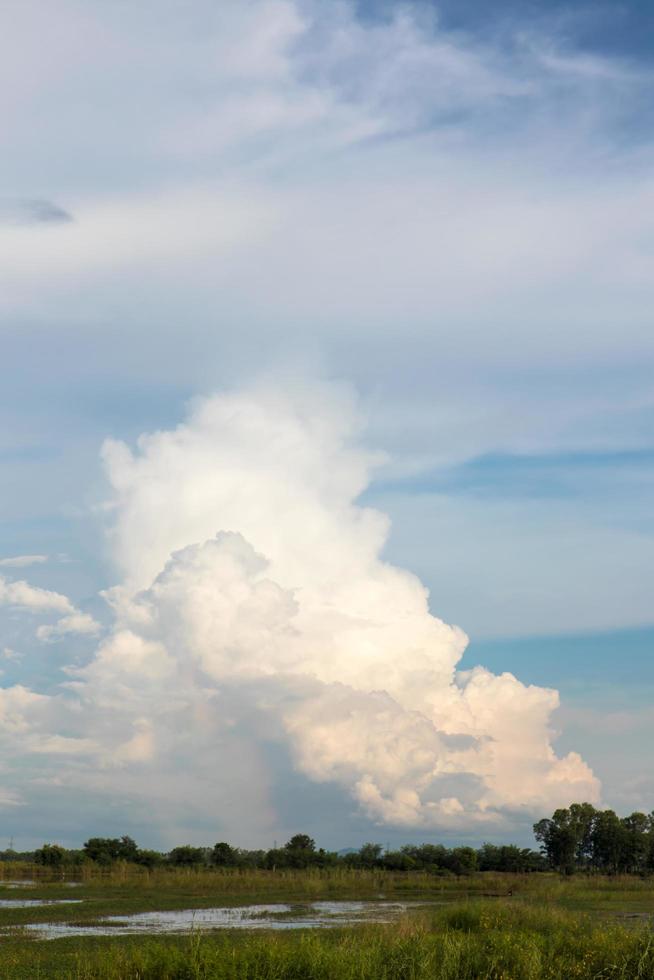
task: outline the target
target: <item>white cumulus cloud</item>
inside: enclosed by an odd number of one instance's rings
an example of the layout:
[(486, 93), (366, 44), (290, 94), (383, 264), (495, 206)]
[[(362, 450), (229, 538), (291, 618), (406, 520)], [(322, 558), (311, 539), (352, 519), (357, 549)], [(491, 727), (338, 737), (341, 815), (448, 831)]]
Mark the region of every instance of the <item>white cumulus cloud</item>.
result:
[(45, 614), (54, 613), (65, 614), (53, 624), (43, 624), (36, 629), (36, 637), (42, 641), (53, 641), (69, 634), (94, 635), (100, 631), (101, 627), (92, 616), (77, 609), (68, 597), (63, 594), (33, 586), (23, 580), (9, 581), (0, 575), (0, 606), (5, 605), (26, 611), (33, 614)]
[(12, 606), (37, 613), (56, 612), (70, 614), (74, 613), (74, 607), (67, 597), (59, 593), (32, 586), (23, 580), (15, 581), (8, 581), (0, 575), (0, 605)]
[(54, 624), (45, 624), (38, 627), (36, 633), (37, 638), (41, 640), (53, 640), (69, 634), (94, 635), (100, 631), (100, 625), (90, 614), (76, 611), (60, 619)]
[[(254, 771), (268, 742), (282, 746), (292, 761), (296, 779), (336, 785), (368, 819), (392, 826), (429, 829), (496, 825), (516, 813), (541, 813), (573, 799), (598, 799), (598, 782), (578, 754), (556, 755), (550, 718), (559, 701), (555, 691), (522, 684), (511, 674), (494, 675), (481, 667), (458, 673), (457, 666), (468, 640), (463, 632), (432, 615), (427, 590), (414, 575), (383, 560), (387, 517), (356, 502), (378, 458), (360, 445), (360, 421), (351, 399), (339, 388), (270, 387), (219, 395), (195, 402), (187, 420), (175, 429), (141, 436), (134, 452), (122, 443), (108, 442), (103, 451), (112, 491), (110, 541), (123, 582), (105, 594), (115, 617), (111, 631), (86, 666), (71, 667), (63, 692), (42, 699), (34, 750), (71, 758), (79, 741), (78, 780), (85, 759), (105, 773), (104, 787), (128, 780), (134, 767), (171, 774), (175, 755), (183, 754), (189, 801), (220, 793), (221, 776), (207, 772), (207, 761), (232, 739), (231, 752), (245, 752)], [(95, 621), (76, 612), (40, 632), (45, 639), (72, 629), (94, 633)]]

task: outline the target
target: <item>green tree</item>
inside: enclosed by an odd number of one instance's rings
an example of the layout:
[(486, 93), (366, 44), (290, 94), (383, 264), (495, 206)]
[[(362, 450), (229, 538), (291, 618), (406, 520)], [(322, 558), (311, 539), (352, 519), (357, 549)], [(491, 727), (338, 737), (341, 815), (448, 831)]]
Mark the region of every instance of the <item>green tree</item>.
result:
[(100, 865), (108, 865), (118, 860), (135, 861), (137, 856), (138, 849), (136, 843), (131, 837), (125, 835), (120, 838), (90, 838), (83, 846), (84, 855)]
[(316, 858), (316, 847), (315, 842), (312, 838), (305, 834), (296, 834), (284, 845), (285, 859), (285, 866), (295, 868), (304, 868), (317, 863)]
[(152, 850), (138, 848), (134, 861), (135, 863), (146, 868), (151, 869), (161, 866), (164, 862), (164, 856), (159, 852)]
[(596, 867), (609, 873), (617, 873), (621, 868), (623, 862), (625, 834), (623, 825), (614, 810), (597, 811), (594, 822), (592, 837), (592, 855), (593, 863)]
[(207, 854), (205, 848), (188, 845), (183, 845), (173, 848), (170, 852), (168, 856), (169, 863), (174, 866), (183, 867), (197, 866), (205, 863)]
[(472, 847), (456, 847), (450, 852), (449, 867), (455, 874), (460, 875), (469, 874), (477, 870), (477, 853)]
[(443, 845), (425, 844), (413, 846), (408, 844), (402, 848), (403, 852), (411, 856), (415, 862), (417, 867), (434, 872), (434, 871), (447, 868), (448, 864), (448, 851)]
[(284, 845), (286, 850), (293, 851), (314, 852), (316, 849), (315, 841), (309, 836), (305, 834), (296, 834)]
[(416, 867), (416, 860), (402, 849), (395, 851), (387, 851), (383, 856), (381, 862), (383, 867), (389, 870), (400, 871), (407, 871)]
[(66, 861), (66, 850), (62, 847), (56, 844), (44, 843), (42, 847), (34, 852), (34, 862), (42, 866), (52, 868), (60, 868)]
[(592, 838), (595, 819), (598, 812), (592, 804), (586, 802), (571, 804), (567, 811), (555, 811), (563, 814), (567, 813), (567, 825), (573, 833), (575, 838), (575, 863), (578, 868), (586, 867), (592, 861)]
[(568, 811), (557, 810), (551, 819), (545, 818), (537, 822), (533, 827), (535, 839), (540, 842), (544, 853), (551, 867), (570, 875), (575, 869), (575, 856), (578, 843), (574, 828), (570, 826), (567, 816)]
[(363, 845), (356, 854), (357, 861), (357, 865), (364, 868), (375, 868), (380, 862), (383, 849), (381, 844), (368, 842)]
[(641, 812), (635, 812), (621, 820), (623, 830), (622, 841), (621, 870), (632, 873), (639, 873), (647, 869), (650, 846), (649, 834), (650, 822), (648, 816)]
[(213, 847), (211, 855), (211, 863), (217, 867), (226, 867), (238, 865), (238, 851), (225, 842), (218, 842)]
[(542, 855), (527, 848), (521, 849), (514, 845), (506, 845), (498, 846), (486, 843), (478, 850), (478, 870), (520, 873), (545, 867), (545, 862)]

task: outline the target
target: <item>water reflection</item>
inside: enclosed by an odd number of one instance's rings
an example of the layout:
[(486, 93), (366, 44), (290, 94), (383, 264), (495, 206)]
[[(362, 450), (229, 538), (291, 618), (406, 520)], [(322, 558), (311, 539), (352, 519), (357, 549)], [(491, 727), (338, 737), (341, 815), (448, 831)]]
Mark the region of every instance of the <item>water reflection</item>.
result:
[(5, 909), (27, 908), (56, 905), (80, 904), (83, 900), (81, 899), (36, 899), (28, 900), (0, 899), (0, 910)]
[(334, 902), (320, 901), (295, 905), (282, 903), (151, 912), (104, 917), (96, 923), (85, 926), (78, 923), (31, 923), (22, 927), (37, 934), (39, 938), (52, 939), (67, 936), (99, 936), (150, 933), (177, 933), (193, 930), (228, 929), (260, 929), (277, 930), (307, 928), (330, 928), (370, 922), (391, 922), (398, 918), (410, 908), (435, 903), (346, 901)]

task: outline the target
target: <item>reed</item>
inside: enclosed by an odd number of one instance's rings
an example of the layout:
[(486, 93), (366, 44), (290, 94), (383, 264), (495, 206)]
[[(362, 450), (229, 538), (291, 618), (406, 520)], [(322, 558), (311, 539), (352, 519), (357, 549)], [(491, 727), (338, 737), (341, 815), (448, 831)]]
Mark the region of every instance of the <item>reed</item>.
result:
[[(549, 875), (477, 875), (460, 879), (421, 874), (340, 869), (303, 871), (138, 870), (128, 866), (91, 874), (73, 891), (59, 880), (44, 881), (20, 893), (20, 897), (83, 897), (83, 904), (2, 910), (3, 927), (13, 929), (0, 941), (0, 980), (247, 980), (483, 980), (601, 980), (654, 979), (654, 942), (651, 928), (654, 912), (654, 889), (651, 880), (628, 877), (579, 876), (572, 879)], [(64, 919), (91, 922), (100, 916), (153, 909), (186, 908), (253, 901), (334, 898), (375, 898), (415, 897), (443, 904), (416, 910), (394, 925), (291, 932), (219, 933), (158, 937), (67, 938), (49, 942), (31, 939), (18, 928), (28, 922)]]
[(485, 980), (652, 980), (654, 976), (654, 944), (650, 930), (595, 923), (590, 917), (555, 909), (476, 901), (456, 905), (390, 926), (369, 926), (335, 932), (315, 931), (302, 934), (194, 935), (175, 940), (104, 941), (98, 948), (80, 951), (69, 947), (52, 960), (55, 944), (35, 944), (21, 951), (4, 948), (0, 956), (0, 976), (9, 980), (48, 978), (52, 980)]

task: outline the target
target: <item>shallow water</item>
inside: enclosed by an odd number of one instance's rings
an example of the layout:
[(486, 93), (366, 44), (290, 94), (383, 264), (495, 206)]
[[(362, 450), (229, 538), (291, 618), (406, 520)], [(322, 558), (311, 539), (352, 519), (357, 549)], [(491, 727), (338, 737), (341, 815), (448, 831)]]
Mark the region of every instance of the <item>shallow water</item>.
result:
[(317, 902), (297, 904), (282, 903), (138, 913), (133, 915), (104, 917), (94, 924), (86, 926), (76, 923), (31, 923), (22, 927), (37, 934), (38, 938), (47, 939), (81, 935), (98, 936), (155, 933), (178, 933), (192, 930), (229, 929), (260, 929), (279, 930), (305, 928), (329, 928), (371, 922), (392, 922), (410, 908), (426, 904), (417, 902), (353, 902)]
[(11, 889), (37, 887), (41, 885), (50, 883), (59, 884), (65, 887), (79, 887), (84, 883), (78, 879), (68, 879), (65, 873), (49, 872), (45, 872), (39, 875), (38, 879), (31, 878), (9, 879), (0, 879), (0, 889), (4, 888)]
[(25, 908), (58, 905), (79, 904), (84, 900), (80, 899), (36, 899), (28, 900), (0, 899), (0, 910), (5, 909)]

